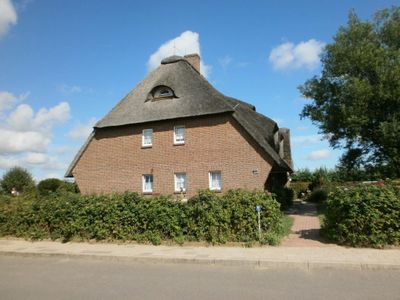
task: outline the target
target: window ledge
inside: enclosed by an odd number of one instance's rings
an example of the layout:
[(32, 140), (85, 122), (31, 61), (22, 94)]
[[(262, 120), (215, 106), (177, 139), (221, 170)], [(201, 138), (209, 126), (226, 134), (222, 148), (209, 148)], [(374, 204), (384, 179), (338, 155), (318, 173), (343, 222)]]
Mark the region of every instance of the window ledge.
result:
[(143, 149), (152, 148), (152, 145), (142, 145), (141, 148)]
[(175, 191), (174, 194), (186, 194), (187, 192), (188, 191), (179, 192), (181, 191)]
[(155, 193), (151, 192), (142, 192), (142, 195), (155, 195)]
[(175, 143), (172, 145), (176, 146), (180, 146), (185, 145), (184, 141), (183, 143)]

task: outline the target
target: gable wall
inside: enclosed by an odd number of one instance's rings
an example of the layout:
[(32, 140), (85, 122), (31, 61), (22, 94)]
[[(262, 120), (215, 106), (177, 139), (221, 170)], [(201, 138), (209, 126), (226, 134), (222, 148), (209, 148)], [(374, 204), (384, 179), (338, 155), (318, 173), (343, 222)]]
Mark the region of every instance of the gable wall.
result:
[[(142, 174), (153, 174), (154, 182), (153, 190), (155, 194), (174, 194), (174, 172), (186, 172), (187, 180), (187, 197), (193, 196), (197, 190), (208, 188), (209, 184), (208, 172), (215, 170), (222, 171), (222, 192), (232, 188), (262, 189), (271, 169), (271, 159), (265, 156), (259, 147), (229, 114), (218, 115), (167, 121), (103, 129), (98, 130), (81, 157), (72, 172), (83, 194), (133, 191), (142, 192)], [(177, 125), (186, 125), (186, 136), (184, 145), (173, 145), (173, 128)], [(142, 148), (142, 129), (153, 128), (153, 148)], [(258, 174), (253, 174), (253, 170), (258, 170)]]

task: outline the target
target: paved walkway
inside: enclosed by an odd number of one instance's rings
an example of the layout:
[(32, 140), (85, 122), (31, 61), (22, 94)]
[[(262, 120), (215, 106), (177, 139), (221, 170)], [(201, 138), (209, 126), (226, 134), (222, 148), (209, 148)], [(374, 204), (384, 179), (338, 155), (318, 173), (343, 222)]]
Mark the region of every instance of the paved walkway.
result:
[(331, 244), (324, 243), (320, 236), (319, 232), (320, 228), (320, 221), (317, 213), (317, 209), (316, 204), (302, 201), (300, 200), (296, 200), (293, 206), (287, 213), (294, 219), (294, 223), (290, 235), (282, 242), (282, 246), (291, 247), (321, 247), (334, 246)]
[(338, 246), (326, 247), (257, 247), (251, 248), (229, 247), (204, 247), (182, 246), (158, 246), (131, 244), (124, 244), (120, 245), (114, 244), (90, 243), (64, 243), (48, 241), (31, 242), (22, 240), (0, 239), (0, 261), (3, 255), (24, 256), (57, 256), (69, 258), (87, 258), (118, 260), (127, 260), (170, 263), (185, 263), (248, 266), (275, 269), (279, 268), (314, 269), (328, 268), (343, 269), (393, 269), (400, 270), (400, 249), (388, 249), (384, 250), (347, 248)]

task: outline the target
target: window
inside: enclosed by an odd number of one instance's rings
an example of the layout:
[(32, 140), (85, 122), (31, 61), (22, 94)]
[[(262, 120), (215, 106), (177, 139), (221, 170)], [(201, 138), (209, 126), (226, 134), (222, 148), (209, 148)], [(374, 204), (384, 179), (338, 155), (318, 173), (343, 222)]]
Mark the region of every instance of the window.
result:
[(167, 88), (162, 88), (164, 89), (160, 89), (157, 96), (160, 97), (172, 97), (173, 95), (172, 90), (171, 90)]
[(210, 190), (215, 190), (219, 191), (222, 189), (222, 185), (221, 172), (219, 171), (211, 171), (213, 172), (209, 172), (209, 186)]
[(152, 146), (153, 134), (153, 129), (145, 129), (143, 130), (142, 139), (142, 146), (145, 147), (150, 147)]
[(186, 190), (186, 173), (175, 173), (175, 192), (185, 192)]
[(155, 101), (164, 99), (168, 99), (177, 98), (173, 91), (170, 87), (160, 85), (162, 86), (157, 86), (152, 89), (152, 90), (147, 96), (146, 102), (149, 101)]
[(142, 184), (143, 192), (148, 193), (154, 192), (153, 191), (153, 175), (143, 175), (142, 180), (143, 181)]
[(185, 142), (185, 126), (175, 126), (174, 129), (174, 144), (184, 144)]

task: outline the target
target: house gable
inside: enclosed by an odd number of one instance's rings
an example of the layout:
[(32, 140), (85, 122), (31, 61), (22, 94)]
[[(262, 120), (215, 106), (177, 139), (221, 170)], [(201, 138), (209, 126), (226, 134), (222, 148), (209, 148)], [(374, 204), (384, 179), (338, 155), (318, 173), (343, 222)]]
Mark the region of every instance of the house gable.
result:
[[(160, 121), (191, 117), (197, 117), (211, 115), (217, 115), (225, 113), (231, 113), (233, 117), (274, 161), (275, 168), (283, 172), (292, 172), (292, 167), (289, 141), (288, 137), (285, 144), (285, 156), (280, 156), (274, 141), (274, 136), (278, 130), (277, 124), (272, 120), (256, 112), (254, 106), (239, 100), (225, 96), (215, 89), (188, 61), (181, 57), (171, 57), (164, 60), (159, 68), (153, 71), (126, 96), (101, 120), (95, 125), (94, 130)], [(166, 97), (157, 101), (149, 101), (149, 94), (158, 87), (165, 87), (172, 90), (173, 97)], [(87, 145), (86, 143), (78, 153), (66, 172), (66, 177), (71, 177), (75, 167)]]
[[(134, 191), (141, 191), (141, 175), (146, 174), (154, 174), (154, 194), (174, 194), (174, 173), (185, 173), (187, 177), (187, 195), (192, 196), (200, 189), (208, 187), (208, 176), (210, 171), (221, 171), (223, 190), (234, 188), (263, 189), (266, 180), (274, 162), (229, 113), (224, 114), (171, 120), (123, 126), (110, 128), (98, 129), (86, 148), (73, 171), (73, 175), (76, 179), (82, 193), (104, 193)], [(186, 129), (185, 145), (173, 145), (173, 128), (177, 125), (184, 125)], [(153, 144), (151, 148), (142, 148), (141, 143), (142, 130), (148, 128), (153, 129)]]

